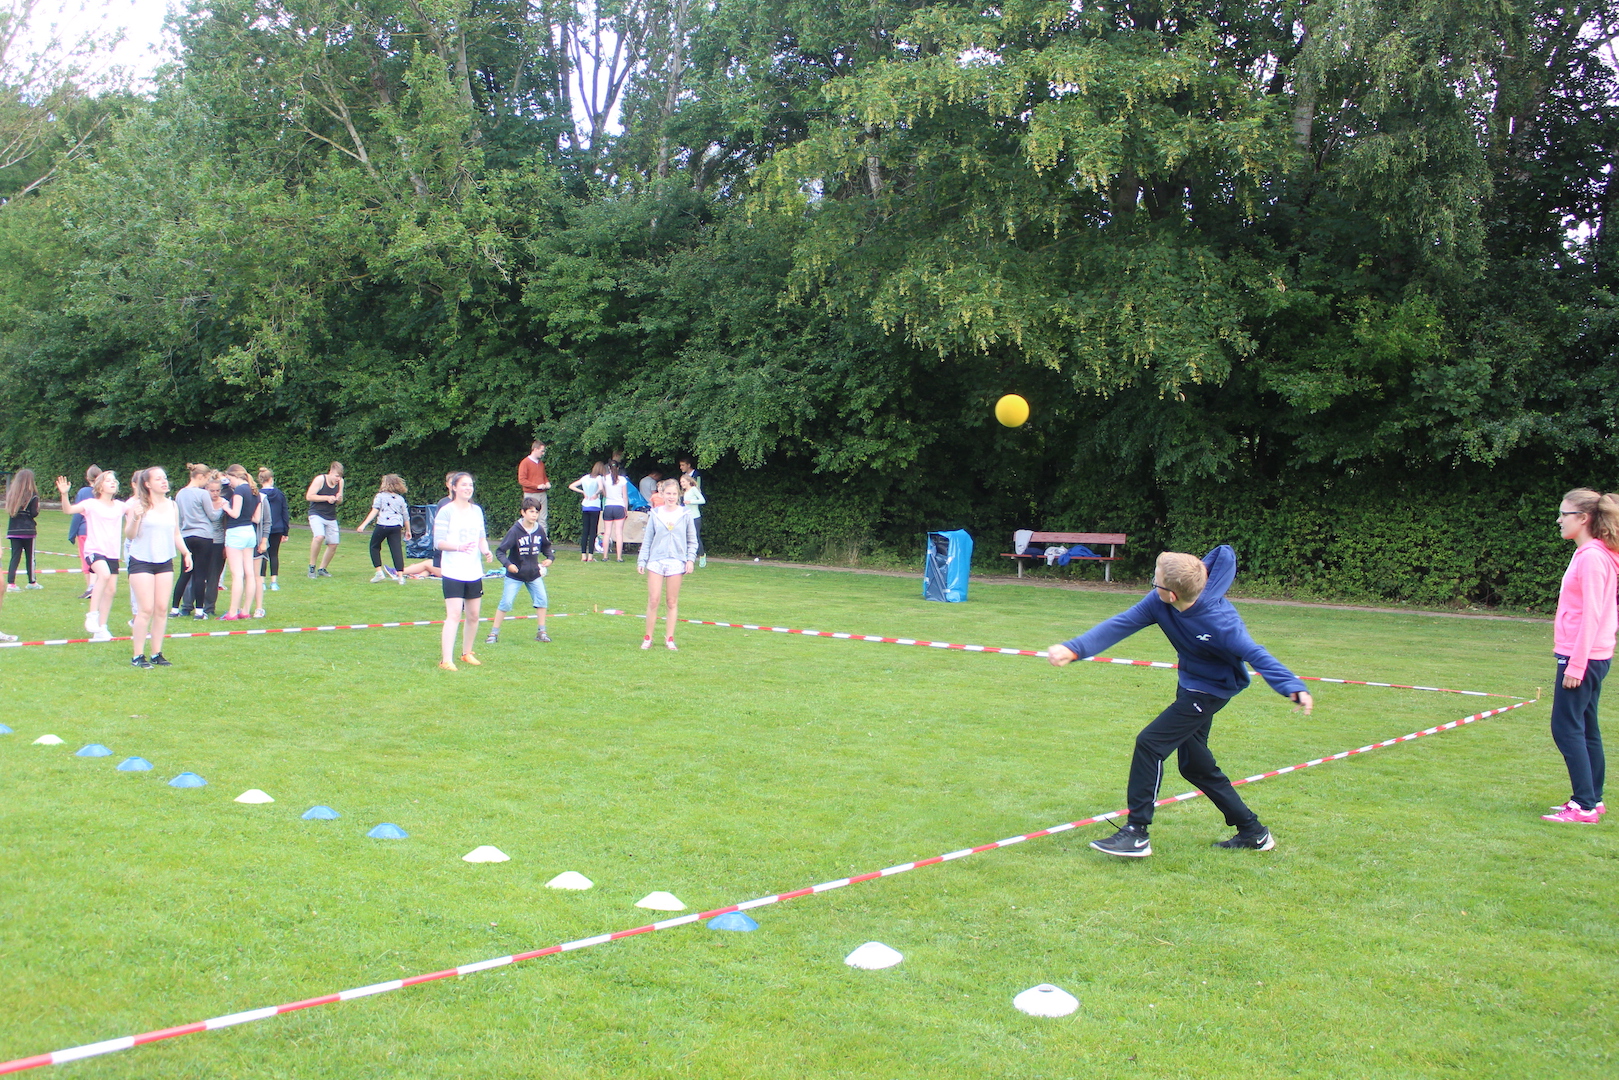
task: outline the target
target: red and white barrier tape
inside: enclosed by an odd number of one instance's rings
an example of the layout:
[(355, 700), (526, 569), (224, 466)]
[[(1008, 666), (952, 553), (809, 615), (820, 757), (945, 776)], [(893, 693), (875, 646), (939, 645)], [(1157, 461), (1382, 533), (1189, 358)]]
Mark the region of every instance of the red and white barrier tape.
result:
[[(442, 626), (445, 620), (420, 620), (357, 624), (340, 624), (298, 627), (241, 629), (164, 633), (164, 640), (217, 637), (307, 633), (322, 631), (431, 626)], [(73, 638), (8, 642), (0, 642), (0, 649), (29, 646), (83, 644), (93, 643), (90, 638)], [(533, 620), (539, 616), (530, 615), (506, 615), (504, 621)], [(552, 613), (547, 616), (551, 619), (573, 617), (578, 613)], [(130, 634), (109, 638), (110, 642), (131, 641)], [(482, 617), (477, 622), (492, 622), (492, 617)], [(179, 616), (171, 618), (184, 622)]]
[[(867, 873), (626, 929), (402, 979), (397, 979), (284, 1004), (230, 1014), (198, 1022), (161, 1029), (0, 1063), (0, 1075), (98, 1056), (180, 1036), (204, 1032), (260, 1020), (304, 1009), (367, 997), (425, 983), (473, 974), (546, 956), (582, 949), (634, 936), (690, 924), (733, 912), (744, 911), (882, 878), (1118, 818), (1127, 812), (1120, 810), (1058, 825), (1037, 831)], [(1384, 741), (1234, 781), (1234, 787), (1324, 764), (1466, 725), (1535, 703), (1527, 700)], [(1196, 790), (1155, 802), (1159, 807), (1186, 801), (1203, 794)]]
[[(691, 619), (678, 619), (679, 623), (752, 630), (806, 636), (926, 647), (942, 649), (1044, 658), (1047, 651), (940, 642), (908, 638), (886, 637), (848, 633)], [(1521, 701), (1522, 697), (1488, 692), (1313, 676), (1298, 676), (1306, 681), (1447, 693), (1468, 696), (1497, 697)], [(1178, 663), (1093, 656), (1081, 659), (1087, 662), (1178, 670)], [(603, 609), (601, 614), (643, 617), (638, 614), (616, 609)]]

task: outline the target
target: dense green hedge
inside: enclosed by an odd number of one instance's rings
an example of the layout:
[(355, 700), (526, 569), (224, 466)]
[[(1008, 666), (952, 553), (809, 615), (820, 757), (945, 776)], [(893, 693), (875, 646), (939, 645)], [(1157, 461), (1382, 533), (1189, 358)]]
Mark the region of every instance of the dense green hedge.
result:
[[(967, 528), (976, 538), (975, 564), (984, 571), (1006, 571), (1001, 557), (1014, 528), (1127, 532), (1132, 539), (1114, 576), (1145, 577), (1157, 552), (1169, 548), (1199, 553), (1220, 542), (1237, 547), (1243, 584), (1321, 597), (1438, 605), (1472, 603), (1543, 610), (1551, 608), (1570, 550), (1558, 536), (1553, 511), (1563, 490), (1603, 480), (1551, 462), (1518, 462), (1490, 471), (1386, 475), (1299, 474), (1272, 481), (1170, 488), (1081, 466), (1044, 491), (1045, 512), (1028, 509), (1029, 499), (971, 485), (971, 478), (941, 469), (935, 482), (881, 476), (853, 480), (819, 474), (788, 460), (751, 471), (726, 462), (709, 471), (703, 533), (710, 552), (841, 564), (872, 557), (903, 565), (917, 561), (927, 528)], [(59, 472), (77, 481), (91, 460), (126, 479), (134, 470), (157, 462), (178, 479), (187, 461), (273, 468), (296, 516), (304, 510), (303, 488), (331, 459), (330, 446), (317, 438), (292, 435), (220, 436), (167, 445), (108, 442), (74, 450), (46, 445), (8, 453), (8, 467), (33, 466), (46, 488)], [(380, 475), (394, 471), (406, 478), (411, 503), (437, 501), (448, 468), (473, 471), (493, 532), (515, 518), (519, 501), (514, 469), (525, 448), (521, 438), (503, 436), (498, 445), (465, 455), (448, 446), (343, 454), (351, 491), (340, 518), (351, 526), (365, 515)], [(547, 460), (554, 486), (550, 515), (552, 535), (565, 543), (579, 534), (579, 501), (564, 485), (588, 470), (591, 457), (554, 452)]]

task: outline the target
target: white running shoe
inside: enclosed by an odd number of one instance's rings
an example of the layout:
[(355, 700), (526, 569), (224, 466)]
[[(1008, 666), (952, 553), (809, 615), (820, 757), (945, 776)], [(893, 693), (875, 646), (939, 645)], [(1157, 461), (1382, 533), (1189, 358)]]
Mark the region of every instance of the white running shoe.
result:
[(94, 634), (99, 625), (97, 613), (93, 609), (86, 613), (83, 623), (86, 632)]
[(375, 572), (373, 576), (370, 580), (370, 583), (375, 583), (382, 582), (386, 576), (382, 569), (378, 568)]
[(93, 642), (103, 642), (112, 641), (113, 637), (106, 626), (96, 627), (90, 639)]

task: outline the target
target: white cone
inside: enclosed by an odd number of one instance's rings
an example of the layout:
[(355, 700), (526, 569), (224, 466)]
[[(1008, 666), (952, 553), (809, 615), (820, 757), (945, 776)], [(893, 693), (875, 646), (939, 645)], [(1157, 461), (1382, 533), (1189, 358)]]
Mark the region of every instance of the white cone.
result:
[(1063, 990), (1049, 984), (1041, 984), (1019, 994), (1013, 999), (1015, 1007), (1030, 1015), (1042, 1017), (1059, 1017), (1069, 1015), (1078, 1009), (1079, 1003), (1077, 999)]
[(510, 857), (492, 845), (481, 845), (463, 857), (464, 861), (471, 863), (491, 863), (509, 861)]
[(635, 906), (647, 909), (661, 911), (681, 911), (686, 909), (686, 905), (668, 891), (656, 891), (651, 893), (638, 902)]
[(34, 745), (59, 745), (64, 742), (61, 738), (53, 734), (45, 734), (34, 740)]
[(547, 882), (547, 887), (556, 889), (575, 890), (586, 890), (593, 887), (593, 882), (582, 874), (570, 870), (562, 873)]
[(903, 957), (901, 953), (882, 943), (873, 941), (863, 944), (848, 955), (845, 959), (846, 965), (865, 970), (878, 970), (895, 966), (902, 962)]
[(263, 804), (274, 803), (274, 799), (262, 790), (256, 788), (247, 790), (235, 798), (235, 802), (246, 804)]

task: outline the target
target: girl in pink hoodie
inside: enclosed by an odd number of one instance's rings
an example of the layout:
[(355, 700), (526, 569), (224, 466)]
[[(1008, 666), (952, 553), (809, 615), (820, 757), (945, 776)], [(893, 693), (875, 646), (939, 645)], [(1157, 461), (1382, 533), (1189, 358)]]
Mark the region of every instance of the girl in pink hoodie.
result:
[(1542, 817), (1547, 821), (1596, 824), (1606, 811), (1602, 800), (1605, 764), (1598, 719), (1601, 684), (1611, 663), (1619, 620), (1619, 498), (1581, 487), (1565, 494), (1558, 513), (1561, 536), (1578, 545), (1562, 580), (1554, 628), (1554, 650), (1558, 669), (1555, 681), (1551, 725), (1553, 740), (1564, 757), (1572, 787), (1572, 798)]

